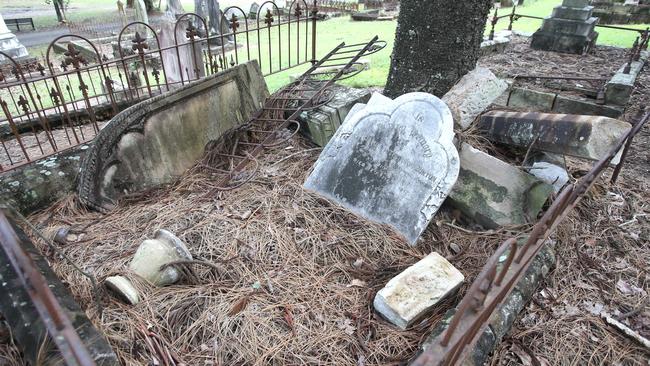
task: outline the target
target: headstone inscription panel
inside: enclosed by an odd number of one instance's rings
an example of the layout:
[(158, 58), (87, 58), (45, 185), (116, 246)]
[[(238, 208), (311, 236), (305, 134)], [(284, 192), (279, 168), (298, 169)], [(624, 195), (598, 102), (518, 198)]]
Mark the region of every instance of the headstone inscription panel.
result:
[(411, 244), (415, 243), (443, 202), (457, 179), (459, 171), (459, 157), (453, 142), (453, 119), (447, 106), (439, 99), (427, 93), (408, 93), (394, 100), (383, 98), (383, 103), (371, 103), (348, 117), (334, 135), (319, 157), (312, 172), (305, 182), (304, 187), (340, 204), (356, 214), (374, 221), (391, 225)]

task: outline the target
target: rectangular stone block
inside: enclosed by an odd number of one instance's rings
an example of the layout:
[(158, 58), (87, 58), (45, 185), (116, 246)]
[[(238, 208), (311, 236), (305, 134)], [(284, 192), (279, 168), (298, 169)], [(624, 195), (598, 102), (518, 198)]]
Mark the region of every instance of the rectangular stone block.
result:
[(622, 137), (632, 128), (629, 123), (606, 117), (573, 115), (561, 114), (490, 111), (482, 116), (478, 126), (479, 130), (486, 134), (493, 141), (527, 148), (532, 145), (533, 149), (563, 154), (594, 160), (599, 160), (611, 151)]
[(503, 161), (478, 150), (465, 142), (459, 152), (461, 167), (459, 177), (449, 196), (448, 202), (470, 218), (487, 228), (495, 228), (506, 225), (518, 225), (527, 223), (535, 220), (546, 200), (553, 191), (553, 187), (541, 181), (535, 177)]
[(405, 329), (430, 310), (443, 299), (457, 289), (464, 281), (463, 274), (438, 253), (434, 252), (428, 255), (393, 278), (376, 294), (373, 303), (374, 308), (383, 316), (401, 329)]
[(553, 112), (557, 113), (586, 115), (603, 116), (613, 118), (617, 118), (621, 116), (623, 112), (623, 108), (612, 105), (600, 105), (592, 101), (580, 100), (564, 96), (558, 95), (553, 106)]
[(583, 8), (575, 8), (562, 6), (554, 7), (552, 14), (552, 18), (568, 19), (572, 20), (585, 21), (591, 18), (593, 12), (594, 6), (587, 6)]
[(554, 18), (546, 18), (543, 23), (541, 29), (543, 32), (564, 34), (588, 37), (594, 30), (594, 28), (598, 21), (597, 17), (592, 17), (584, 21)]
[(442, 98), (451, 111), (454, 118), (454, 123), (463, 129), (467, 129), (476, 118), (495, 100), (508, 89), (508, 83), (498, 78), (489, 69), (482, 67), (478, 67), (473, 70), (462, 77)]
[(301, 131), (316, 144), (319, 146), (325, 146), (338, 128), (342, 124), (349, 112), (356, 103), (364, 103), (370, 99), (370, 92), (366, 90), (351, 88), (339, 85), (335, 85), (332, 90), (334, 97), (327, 104), (308, 112), (303, 112), (299, 118), (301, 125)]
[(608, 104), (613, 104), (622, 106), (626, 105), (633, 90), (635, 81), (639, 73), (644, 66), (644, 62), (640, 61), (635, 61), (631, 63), (629, 73), (624, 73), (626, 65), (622, 66), (614, 76), (607, 83), (605, 87), (605, 99)]
[(557, 94), (543, 92), (522, 88), (513, 88), (508, 99), (507, 105), (512, 107), (521, 108), (538, 111), (551, 111)]
[(563, 0), (562, 5), (562, 6), (567, 7), (578, 8), (582, 8), (590, 4), (590, 0)]

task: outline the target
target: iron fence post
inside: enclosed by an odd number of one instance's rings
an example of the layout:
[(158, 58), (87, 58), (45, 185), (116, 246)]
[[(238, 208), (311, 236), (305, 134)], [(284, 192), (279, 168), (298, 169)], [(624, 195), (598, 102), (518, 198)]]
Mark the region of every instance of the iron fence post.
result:
[(314, 0), (313, 4), (312, 13), (312, 56), (311, 61), (312, 65), (316, 64), (316, 40), (317, 18), (318, 9), (317, 4), (317, 0)]

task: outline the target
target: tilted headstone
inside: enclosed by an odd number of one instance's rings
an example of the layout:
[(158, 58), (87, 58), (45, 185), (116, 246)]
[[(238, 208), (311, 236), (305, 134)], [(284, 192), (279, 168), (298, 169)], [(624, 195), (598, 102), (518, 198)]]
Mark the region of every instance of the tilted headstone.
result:
[[(135, 12), (135, 17), (136, 21), (143, 22), (141, 23), (149, 24), (148, 20), (148, 16), (145, 4), (143, 0), (135, 0), (134, 4)], [(136, 25), (136, 29), (138, 33), (139, 31), (142, 37), (147, 37), (147, 27), (140, 25)]]
[(255, 3), (252, 3), (249, 11), (249, 16), (248, 14), (249, 19), (255, 19), (257, 18), (257, 14), (259, 10), (259, 4)]
[(221, 31), (221, 15), (220, 6), (218, 0), (207, 0), (208, 16), (209, 17), (208, 22), (209, 26), (210, 34), (221, 34), (220, 29)]
[(459, 161), (458, 154), (453, 144), (453, 119), (447, 106), (439, 99), (432, 95), (424, 93), (409, 93), (394, 100), (373, 96), (367, 106), (348, 117), (334, 135), (319, 157), (312, 172), (305, 182), (304, 187), (340, 204), (356, 214), (377, 222), (388, 224), (397, 230), (411, 245), (415, 243), (454, 185), (459, 173)]

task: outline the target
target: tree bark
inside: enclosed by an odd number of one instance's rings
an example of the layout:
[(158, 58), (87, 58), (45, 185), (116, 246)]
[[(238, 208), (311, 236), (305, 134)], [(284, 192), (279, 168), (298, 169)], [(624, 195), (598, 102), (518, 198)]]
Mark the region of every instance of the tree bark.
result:
[(472, 0), (454, 1), (432, 0), (401, 0), (400, 10), (390, 70), (384, 94), (393, 98), (408, 92), (423, 91), (442, 97), (463, 75), (475, 68), (478, 58), (485, 25), (493, 0)]

